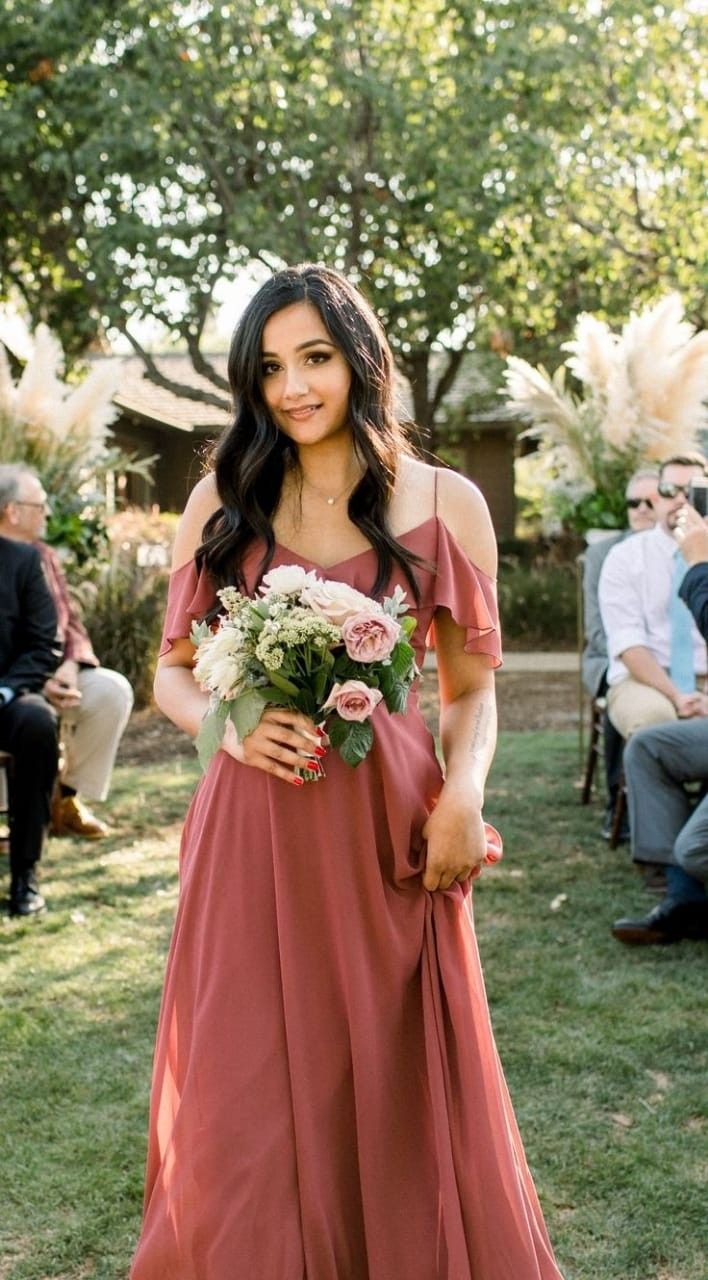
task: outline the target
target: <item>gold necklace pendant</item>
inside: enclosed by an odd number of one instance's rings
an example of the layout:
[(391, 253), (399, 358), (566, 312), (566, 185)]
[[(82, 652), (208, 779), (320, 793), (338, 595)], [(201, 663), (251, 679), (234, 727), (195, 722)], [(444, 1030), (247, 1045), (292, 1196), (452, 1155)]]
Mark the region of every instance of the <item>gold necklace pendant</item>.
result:
[(303, 475), (303, 480), (306, 486), (314, 492), (321, 500), (325, 501), (327, 505), (332, 506), (336, 504), (344, 495), (350, 493), (359, 481), (360, 476), (353, 481), (349, 481), (339, 493), (334, 495), (326, 495)]

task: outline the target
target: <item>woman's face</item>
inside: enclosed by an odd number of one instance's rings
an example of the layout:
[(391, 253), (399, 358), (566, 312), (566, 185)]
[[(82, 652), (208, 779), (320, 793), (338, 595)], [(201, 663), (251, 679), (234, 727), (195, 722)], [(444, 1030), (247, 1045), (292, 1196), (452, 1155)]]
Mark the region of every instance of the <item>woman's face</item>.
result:
[(262, 386), (264, 401), (279, 429), (299, 446), (316, 444), (349, 428), (349, 396), (351, 373), (348, 363), (328, 333), (316, 307), (305, 301), (284, 308), (271, 316), (264, 327), (262, 358)]

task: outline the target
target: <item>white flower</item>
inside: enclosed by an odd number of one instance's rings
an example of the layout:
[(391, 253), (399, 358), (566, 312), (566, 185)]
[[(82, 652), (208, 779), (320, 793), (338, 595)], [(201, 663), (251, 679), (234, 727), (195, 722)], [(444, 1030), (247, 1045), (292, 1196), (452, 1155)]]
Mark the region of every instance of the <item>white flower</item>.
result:
[(194, 668), (194, 674), (198, 683), (224, 700), (228, 700), (234, 697), (242, 680), (244, 672), (240, 635), (231, 626), (222, 624), (211, 636), (200, 644), (197, 650)]
[(251, 601), (235, 588), (234, 586), (223, 588), (216, 593), (223, 604), (229, 618), (234, 619), (242, 612), (250, 606)]
[(272, 593), (287, 595), (300, 595), (304, 588), (317, 580), (314, 572), (305, 570), (302, 566), (294, 565), (283, 565), (271, 570), (264, 576), (260, 591), (263, 596)]
[(305, 587), (301, 594), (301, 602), (318, 614), (337, 626), (341, 626), (351, 616), (361, 613), (384, 612), (379, 604), (347, 584), (333, 580), (320, 581), (316, 579), (312, 584)]

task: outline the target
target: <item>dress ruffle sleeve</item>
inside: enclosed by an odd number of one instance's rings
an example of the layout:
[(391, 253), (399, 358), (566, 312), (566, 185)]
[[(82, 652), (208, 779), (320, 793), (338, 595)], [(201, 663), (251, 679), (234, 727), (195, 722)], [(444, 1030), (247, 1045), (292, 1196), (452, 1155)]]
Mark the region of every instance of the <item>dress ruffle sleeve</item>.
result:
[(216, 592), (212, 581), (204, 570), (198, 573), (194, 560), (184, 564), (170, 575), (166, 612), (159, 652), (159, 656), (163, 656), (170, 651), (175, 640), (189, 637), (193, 621), (202, 619), (216, 602)]
[[(501, 638), (495, 580), (471, 562), (458, 542), (439, 520), (435, 578), (433, 586), (433, 602), (435, 608), (446, 607), (455, 621), (466, 629), (465, 652), (483, 654), (490, 658), (493, 668), (502, 665)], [(430, 646), (434, 645), (434, 619), (428, 639)]]

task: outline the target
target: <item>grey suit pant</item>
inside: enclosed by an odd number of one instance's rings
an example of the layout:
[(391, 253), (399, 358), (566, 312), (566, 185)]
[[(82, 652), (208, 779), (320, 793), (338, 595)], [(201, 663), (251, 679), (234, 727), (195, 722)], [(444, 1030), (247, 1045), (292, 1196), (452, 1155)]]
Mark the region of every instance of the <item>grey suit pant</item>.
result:
[(683, 786), (691, 781), (708, 785), (708, 718), (700, 718), (673, 721), (639, 730), (633, 734), (625, 749), (624, 764), (627, 787), (633, 858), (638, 861), (679, 865), (689, 874), (708, 883), (708, 794), (701, 796), (695, 804)]

